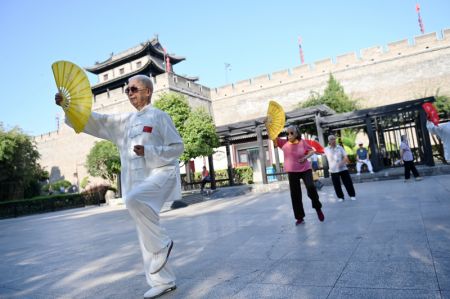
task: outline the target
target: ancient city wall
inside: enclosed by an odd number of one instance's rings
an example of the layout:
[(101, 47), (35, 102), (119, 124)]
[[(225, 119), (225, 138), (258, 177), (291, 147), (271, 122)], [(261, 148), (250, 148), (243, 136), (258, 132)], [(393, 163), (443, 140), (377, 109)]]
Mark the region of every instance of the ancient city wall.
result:
[(342, 85), (346, 93), (357, 99), (361, 99), (360, 103), (364, 107), (374, 107), (418, 98), (435, 94), (438, 89), (440, 93), (450, 95), (450, 28), (439, 34), (431, 33), (419, 36), (410, 41), (404, 40), (391, 43), (384, 47), (379, 46), (364, 49), (356, 53), (349, 53), (338, 56), (334, 59), (330, 58), (314, 62), (310, 65), (304, 65), (263, 75), (211, 90), (211, 97), (215, 120), (217, 126), (256, 118), (265, 115), (269, 100), (275, 99), (288, 111), (295, 109), (299, 102), (306, 100), (312, 91), (322, 92), (331, 72)]
[[(338, 56), (334, 59), (325, 59), (309, 65), (301, 65), (293, 68), (259, 76), (237, 82), (233, 84), (213, 89), (194, 83), (183, 77), (165, 73), (154, 77), (155, 91), (152, 99), (156, 100), (160, 94), (171, 90), (183, 93), (187, 96), (192, 107), (202, 106), (212, 113), (217, 126), (260, 117), (266, 114), (268, 100), (275, 99), (288, 111), (294, 109), (300, 101), (306, 100), (312, 91), (323, 92), (330, 72), (344, 86), (345, 92), (353, 97), (362, 99), (361, 104), (366, 107), (373, 107), (433, 95), (440, 89), (440, 94), (450, 95), (450, 28), (439, 34), (433, 33), (422, 35), (411, 40), (403, 40), (391, 43), (383, 47), (379, 46), (364, 49), (356, 53), (349, 53)], [(42, 157), (40, 162), (56, 178), (58, 174), (75, 183), (74, 173), (78, 172), (79, 181), (88, 174), (84, 167), (86, 156), (97, 139), (84, 134), (75, 134), (72, 129), (63, 124), (58, 132), (53, 132), (34, 137)], [(103, 113), (120, 113), (134, 110), (121, 87), (106, 93), (96, 96), (93, 110)]]
[(101, 140), (82, 133), (77, 135), (73, 130), (73, 129), (62, 123), (60, 130), (46, 134), (40, 135), (35, 137), (39, 153), (41, 154), (40, 164), (50, 173), (50, 180), (53, 181), (63, 178), (77, 185), (77, 178), (73, 175), (78, 172), (79, 183), (86, 176), (88, 176), (85, 166), (86, 155), (88, 154), (95, 142)]

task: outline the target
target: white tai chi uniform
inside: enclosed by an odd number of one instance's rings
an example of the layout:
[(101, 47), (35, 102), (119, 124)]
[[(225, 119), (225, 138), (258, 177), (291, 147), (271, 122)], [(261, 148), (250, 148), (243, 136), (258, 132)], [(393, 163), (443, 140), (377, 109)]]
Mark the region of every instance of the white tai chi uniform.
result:
[(440, 124), (437, 126), (433, 123), (429, 121), (428, 120), (426, 125), (429, 132), (436, 135), (440, 137), (444, 146), (444, 154), (445, 160), (450, 161), (450, 122), (446, 123)]
[[(184, 148), (182, 140), (174, 125), (172, 119), (164, 112), (153, 107), (149, 104), (139, 111), (131, 113), (109, 115), (93, 113), (84, 129), (85, 133), (104, 139), (109, 140), (117, 145), (120, 153), (121, 165), (121, 181), (122, 193), (126, 206), (136, 223), (139, 240), (143, 256), (145, 272), (147, 281), (151, 287), (175, 282), (175, 277), (168, 262), (157, 274), (150, 274), (150, 265), (153, 254), (166, 247), (171, 240), (166, 233), (164, 229), (159, 226), (159, 213), (166, 200), (175, 200), (181, 198), (181, 188), (178, 157), (183, 153)], [(145, 154), (141, 156), (136, 155), (133, 150), (135, 145), (143, 145)]]

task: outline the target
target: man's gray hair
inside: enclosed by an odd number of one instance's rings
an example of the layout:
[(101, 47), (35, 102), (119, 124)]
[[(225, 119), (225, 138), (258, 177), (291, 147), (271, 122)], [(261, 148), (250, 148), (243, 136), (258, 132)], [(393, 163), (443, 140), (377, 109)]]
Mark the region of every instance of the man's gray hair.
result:
[(148, 88), (149, 88), (152, 93), (153, 93), (153, 85), (152, 80), (148, 76), (140, 74), (141, 75), (136, 75), (132, 77), (129, 78), (128, 82), (132, 80), (137, 80), (142, 83)]
[(328, 137), (328, 141), (331, 141), (331, 139), (336, 139), (335, 135), (329, 135)]

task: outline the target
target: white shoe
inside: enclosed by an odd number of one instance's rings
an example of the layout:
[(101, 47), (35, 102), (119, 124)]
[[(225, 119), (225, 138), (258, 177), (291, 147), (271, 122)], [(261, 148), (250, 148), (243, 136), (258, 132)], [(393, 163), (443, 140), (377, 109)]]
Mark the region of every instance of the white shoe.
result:
[(355, 201), (356, 199), (356, 197), (350, 197), (351, 200)]
[(358, 176), (360, 176), (360, 173), (355, 174)]
[(374, 174), (374, 172), (372, 171), (369, 173)]
[(420, 177), (416, 177), (415, 180), (417, 181), (421, 181), (423, 179)]
[(339, 202), (343, 202), (345, 200), (343, 198), (339, 198), (338, 201)]
[(160, 271), (165, 265), (166, 264), (172, 248), (173, 246), (173, 241), (171, 240), (167, 246), (156, 253), (153, 253), (153, 256), (150, 267), (150, 274), (154, 274)]
[(147, 299), (156, 298), (168, 292), (175, 290), (176, 288), (175, 282), (173, 282), (168, 284), (164, 284), (157, 286), (153, 287), (147, 291), (144, 295), (144, 299)]

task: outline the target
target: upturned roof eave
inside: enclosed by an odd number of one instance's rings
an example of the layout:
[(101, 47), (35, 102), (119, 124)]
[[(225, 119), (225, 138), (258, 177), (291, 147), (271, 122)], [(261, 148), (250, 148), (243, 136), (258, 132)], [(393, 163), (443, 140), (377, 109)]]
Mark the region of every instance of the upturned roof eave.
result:
[[(163, 60), (164, 58), (164, 52), (160, 49), (157, 48), (152, 44), (153, 40), (152, 41), (148, 41), (142, 44), (142, 48), (136, 51), (124, 56), (114, 60), (112, 56), (106, 60), (93, 66), (89, 67), (84, 67), (85, 70), (97, 75), (107, 70), (135, 59), (138, 57), (141, 57), (147, 55), (153, 57), (147, 53), (150, 51), (158, 55), (154, 55)], [(185, 57), (168, 54), (166, 54), (170, 59), (171, 64), (173, 65), (185, 60)]]

